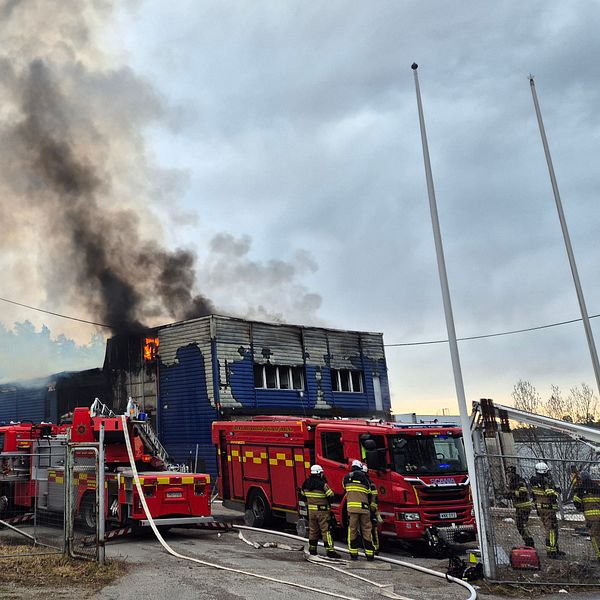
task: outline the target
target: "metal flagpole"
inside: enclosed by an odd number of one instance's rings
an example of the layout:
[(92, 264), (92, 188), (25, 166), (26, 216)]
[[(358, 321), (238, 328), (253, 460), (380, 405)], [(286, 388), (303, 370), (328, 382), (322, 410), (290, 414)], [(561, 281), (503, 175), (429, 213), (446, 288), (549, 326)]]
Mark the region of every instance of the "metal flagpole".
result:
[(417, 100), (427, 186), (434, 239), (436, 251), (439, 275), (453, 371), (467, 461), (471, 490), (480, 542), (485, 576), (491, 578), (491, 562), (489, 558), (487, 539), (484, 520), (480, 514), (479, 498), (474, 453), (474, 447), (471, 435), (471, 425), (466, 402), (452, 308), (441, 235), (427, 139), (417, 70), (419, 65), (412, 63)]
[(538, 100), (533, 76), (529, 75), (530, 86), (541, 137), (559, 218), (572, 275), (580, 308), (583, 323), (593, 366), (598, 391), (600, 394), (600, 370), (597, 351), (581, 285), (564, 213), (549, 148)]

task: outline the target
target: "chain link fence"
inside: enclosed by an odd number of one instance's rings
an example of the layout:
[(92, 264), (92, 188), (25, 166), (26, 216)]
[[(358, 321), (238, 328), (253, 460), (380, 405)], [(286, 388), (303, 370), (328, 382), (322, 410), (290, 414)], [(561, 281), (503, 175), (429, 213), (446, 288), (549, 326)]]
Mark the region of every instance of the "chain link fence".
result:
[(100, 558), (98, 533), (101, 529), (99, 517), (99, 491), (97, 487), (99, 466), (98, 449), (94, 447), (79, 448), (58, 442), (41, 440), (34, 453), (1, 453), (0, 458), (0, 545), (4, 546), (0, 556), (7, 558), (23, 555), (23, 550), (15, 548), (14, 554), (10, 547), (32, 545), (32, 553), (68, 553), (73, 557), (96, 560)]
[[(523, 427), (497, 436), (484, 444), (485, 452), (476, 456), (480, 503), (486, 538), (481, 540), (487, 555), (493, 580), (502, 582), (574, 585), (597, 585), (600, 577), (600, 540), (596, 534), (600, 529), (600, 509), (598, 513), (599, 522), (595, 525), (588, 509), (585, 515), (577, 494), (582, 494), (582, 478), (586, 481), (587, 489), (592, 489), (589, 474), (600, 473), (596, 451), (589, 444), (539, 428)], [(547, 466), (547, 472), (542, 478), (543, 464)], [(597, 489), (600, 494), (600, 480)]]
[[(37, 551), (51, 553), (62, 553), (65, 549), (64, 527), (65, 523), (65, 501), (64, 470), (66, 447), (54, 445), (40, 448), (39, 452), (31, 453), (3, 453), (0, 458), (0, 543), (8, 546), (30, 544), (37, 547)], [(6, 550), (2, 557), (11, 556), (10, 550)]]
[(81, 448), (70, 446), (68, 450), (67, 471), (66, 486), (67, 484), (66, 534), (69, 554), (73, 557), (91, 560), (98, 560), (99, 506), (99, 495), (102, 490), (98, 490), (98, 480), (99, 460), (97, 448), (91, 447)]

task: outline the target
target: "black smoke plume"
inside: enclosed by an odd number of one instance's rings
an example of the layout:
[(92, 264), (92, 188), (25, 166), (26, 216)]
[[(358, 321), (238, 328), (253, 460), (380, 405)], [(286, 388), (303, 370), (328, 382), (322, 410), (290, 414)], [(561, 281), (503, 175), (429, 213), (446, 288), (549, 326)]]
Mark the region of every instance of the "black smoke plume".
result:
[[(137, 191), (119, 183), (119, 170), (138, 169), (137, 178), (143, 179), (146, 161), (141, 130), (144, 118), (150, 119), (160, 113), (160, 103), (152, 91), (127, 69), (111, 70), (94, 49), (85, 3), (66, 0), (59, 3), (0, 1), (0, 53), (0, 98), (10, 109), (0, 114), (0, 146), (4, 154), (10, 148), (10, 155), (0, 173), (0, 218), (5, 216), (14, 235), (3, 240), (13, 250), (37, 251), (37, 268), (41, 271), (50, 304), (83, 308), (88, 316), (111, 326), (116, 333), (140, 329), (151, 321), (197, 317), (213, 312), (213, 304), (197, 290), (195, 255), (188, 250), (166, 250), (159, 241), (161, 228), (152, 223), (152, 203), (147, 199), (148, 189)], [(44, 29), (44, 13), (55, 30), (53, 36)]]

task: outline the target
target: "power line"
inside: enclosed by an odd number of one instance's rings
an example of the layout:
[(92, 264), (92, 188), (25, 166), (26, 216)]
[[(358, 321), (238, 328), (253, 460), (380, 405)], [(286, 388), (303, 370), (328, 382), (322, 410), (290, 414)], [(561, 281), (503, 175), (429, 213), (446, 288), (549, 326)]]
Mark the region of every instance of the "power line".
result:
[[(574, 319), (527, 328), (487, 334), (457, 338), (458, 341), (465, 341), (497, 337), (546, 329), (573, 323), (580, 322), (581, 318)], [(26, 308), (35, 311), (66, 319), (110, 329), (114, 328), (110, 325), (106, 324), (62, 314), (50, 311), (15, 301), (6, 298), (0, 297), (0, 301)], [(430, 345), (443, 343), (447, 343), (448, 339), (440, 339), (438, 340), (433, 340), (414, 342), (384, 344), (385, 347), (404, 347), (424, 345)], [(599, 318), (600, 314), (590, 315), (590, 318)]]
[(110, 325), (105, 324), (79, 318), (58, 313), (42, 309), (1, 297), (0, 296), (0, 301), (19, 306), (32, 310), (39, 312), (66, 319), (88, 324), (95, 325), (100, 327), (112, 329)]
[[(581, 318), (569, 320), (527, 328), (495, 333), (457, 338), (458, 341), (464, 341), (488, 338), (497, 337), (527, 332), (545, 329), (580, 322)], [(435, 340), (415, 342), (384, 344), (385, 347), (399, 347), (437, 344), (442, 343), (447, 343), (448, 339), (443, 339), (439, 340)], [(590, 318), (596, 318), (600, 316), (600, 314), (590, 315)]]

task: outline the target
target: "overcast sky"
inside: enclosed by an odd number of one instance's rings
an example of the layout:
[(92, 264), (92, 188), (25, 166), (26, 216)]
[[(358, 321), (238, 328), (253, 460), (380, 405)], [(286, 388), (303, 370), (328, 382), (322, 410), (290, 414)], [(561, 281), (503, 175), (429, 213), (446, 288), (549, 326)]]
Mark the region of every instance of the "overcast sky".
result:
[[(104, 26), (98, 44), (115, 64), (128, 65), (139, 78), (148, 82), (163, 105), (162, 114), (143, 128), (147, 154), (168, 193), (152, 204), (169, 246), (189, 246), (198, 253), (200, 289), (220, 308), (257, 316), (279, 315), (290, 322), (383, 332), (386, 344), (444, 339), (446, 334), (429, 213), (411, 63), (417, 61), (458, 337), (471, 336), (541, 325), (580, 317), (533, 108), (527, 75), (534, 74), (571, 236), (590, 315), (600, 313), (600, 207), (600, 112), (600, 6), (596, 3), (534, 2), (464, 3), (408, 1), (218, 2), (149, 0), (119, 7)], [(577, 323), (543, 331), (459, 343), (468, 401), (487, 396), (506, 403), (517, 379), (528, 379), (546, 396), (553, 382), (565, 389), (594, 379), (582, 325)], [(386, 349), (395, 412), (458, 411), (447, 344)], [(43, 318), (54, 335), (71, 332), (57, 319)], [(33, 318), (27, 311), (10, 310), (2, 321)], [(596, 339), (600, 341), (600, 319), (592, 319)]]

